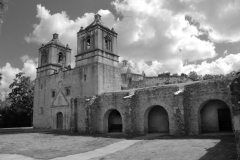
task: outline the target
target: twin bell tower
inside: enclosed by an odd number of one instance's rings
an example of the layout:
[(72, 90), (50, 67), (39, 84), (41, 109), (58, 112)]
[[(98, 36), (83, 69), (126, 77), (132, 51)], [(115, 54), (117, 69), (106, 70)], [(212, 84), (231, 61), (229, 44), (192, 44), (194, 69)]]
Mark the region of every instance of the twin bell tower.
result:
[[(85, 28), (81, 27), (79, 32), (77, 34), (77, 52), (75, 62), (75, 67), (73, 71), (75, 75), (77, 71), (78, 76), (78, 81), (81, 92), (81, 96), (91, 96), (106, 92), (118, 91), (121, 90), (121, 79), (120, 72), (118, 64), (117, 45), (117, 34), (112, 27), (112, 30), (102, 24), (101, 20), (101, 16), (97, 13), (94, 17), (94, 21), (88, 26)], [(43, 45), (39, 50), (39, 61), (37, 71), (37, 78), (48, 76), (58, 73), (60, 69), (66, 68), (70, 69), (71, 59), (71, 50), (68, 45), (64, 45), (60, 42), (58, 38), (58, 34), (55, 33), (52, 40), (45, 45)]]

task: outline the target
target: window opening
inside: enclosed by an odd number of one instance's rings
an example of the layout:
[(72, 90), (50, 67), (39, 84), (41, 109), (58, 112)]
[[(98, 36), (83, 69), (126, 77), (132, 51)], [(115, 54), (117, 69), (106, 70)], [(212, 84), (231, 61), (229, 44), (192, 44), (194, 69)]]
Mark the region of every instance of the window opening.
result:
[(64, 53), (60, 52), (58, 57), (58, 61), (59, 63), (63, 62), (63, 54)]
[(84, 75), (84, 81), (86, 81), (86, 75)]
[(70, 88), (66, 88), (66, 95), (69, 96), (70, 94)]
[(107, 36), (105, 39), (105, 47), (107, 50), (111, 50), (111, 41), (110, 37)]
[(90, 38), (91, 37), (87, 38), (87, 49), (90, 49), (91, 43), (90, 42)]
[(55, 95), (55, 91), (52, 91), (52, 96), (54, 99)]

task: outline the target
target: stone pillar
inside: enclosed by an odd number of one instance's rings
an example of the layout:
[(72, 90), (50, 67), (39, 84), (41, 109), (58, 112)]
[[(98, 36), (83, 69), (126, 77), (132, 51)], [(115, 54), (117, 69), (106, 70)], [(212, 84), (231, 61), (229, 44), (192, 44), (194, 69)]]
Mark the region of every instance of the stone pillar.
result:
[(234, 79), (230, 86), (231, 92), (232, 108), (232, 114), (233, 124), (233, 128), (235, 133), (236, 141), (236, 145), (237, 149), (238, 159), (240, 159), (240, 77)]

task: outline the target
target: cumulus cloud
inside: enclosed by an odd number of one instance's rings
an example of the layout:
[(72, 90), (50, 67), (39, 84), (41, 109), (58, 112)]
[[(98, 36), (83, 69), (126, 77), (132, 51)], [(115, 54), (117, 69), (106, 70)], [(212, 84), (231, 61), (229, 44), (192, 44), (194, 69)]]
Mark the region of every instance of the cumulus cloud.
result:
[(0, 70), (2, 74), (2, 79), (0, 88), (0, 92), (2, 95), (3, 97), (5, 94), (5, 92), (9, 92), (9, 85), (13, 82), (13, 78), (14, 80), (16, 74), (20, 72), (24, 72), (25, 74), (25, 76), (30, 76), (33, 81), (36, 77), (36, 71), (37, 63), (37, 59), (33, 59), (28, 56), (29, 55), (25, 55), (21, 57), (21, 59), (23, 63), (23, 68), (21, 69), (13, 67), (10, 63), (7, 62), (5, 66), (1, 67)]
[[(225, 54), (225, 57), (216, 59), (217, 55), (215, 45), (215, 41), (235, 41), (240, 40), (240, 21), (237, 21), (237, 18), (240, 13), (240, 2), (235, 0), (231, 1), (221, 0), (157, 0), (116, 0), (112, 3), (117, 12), (121, 14), (123, 18), (117, 19), (109, 10), (99, 10), (98, 12), (102, 17), (103, 23), (109, 28), (113, 27), (118, 34), (118, 54), (130, 60), (129, 63), (140, 72), (144, 71), (151, 76), (168, 71), (172, 73), (186, 73), (195, 70), (200, 74), (204, 74), (208, 73), (217, 74), (229, 72), (233, 70), (238, 70), (238, 64), (239, 54)], [(73, 51), (72, 61), (74, 63), (77, 45), (77, 40), (76, 35), (81, 26), (85, 27), (93, 21), (94, 13), (86, 13), (82, 16), (74, 20), (70, 19), (66, 12), (62, 12), (53, 14), (43, 6), (37, 4), (37, 13), (36, 17), (40, 20), (38, 24), (34, 24), (32, 33), (24, 38), (28, 43), (46, 43), (50, 40), (53, 33), (57, 32), (61, 41), (65, 44), (69, 44)], [(202, 40), (198, 37), (204, 34), (208, 35), (209, 40)], [(196, 61), (201, 64), (186, 64), (185, 62), (193, 63)]]
[(144, 61), (133, 61), (131, 60), (127, 63), (133, 68), (141, 73), (143, 71), (145, 72), (147, 76), (155, 76), (161, 73), (165, 72), (176, 73), (180, 74), (183, 73), (187, 74), (192, 71), (196, 71), (199, 75), (212, 74), (226, 74), (231, 72), (232, 71), (238, 71), (240, 68), (240, 53), (236, 54), (229, 54), (224, 57), (219, 58), (214, 61), (210, 62), (203, 61), (202, 63), (198, 64), (185, 64), (181, 61), (177, 60), (170, 60), (166, 62), (168, 63), (162, 63), (158, 61), (153, 61), (150, 63), (148, 63)]
[[(122, 20), (116, 19), (110, 11), (106, 10), (99, 10), (98, 12), (102, 17), (103, 23), (110, 28), (114, 27), (118, 34), (118, 52), (120, 55), (130, 59), (141, 60), (152, 60), (156, 59), (167, 60), (173, 57), (183, 60), (195, 61), (195, 60), (211, 58), (216, 56), (213, 43), (204, 41), (202, 41), (196, 37), (198, 33), (197, 27), (189, 25), (189, 22), (185, 20), (185, 15), (172, 16), (172, 13), (168, 10), (161, 8), (159, 1), (148, 1), (144, 0), (136, 1), (130, 0), (128, 1), (115, 1), (113, 4), (118, 12), (121, 12), (124, 18)], [(50, 14), (50, 11), (41, 5), (37, 5), (37, 17), (40, 21), (39, 24), (35, 24), (33, 32), (28, 36), (25, 37), (26, 42), (45, 43), (51, 39), (52, 33), (57, 32), (61, 40), (64, 44), (68, 43), (73, 50), (73, 55), (76, 54), (76, 34), (79, 30), (81, 26), (85, 27), (93, 21), (94, 13), (85, 13), (84, 16), (80, 17), (75, 20), (71, 20), (65, 12)], [(204, 47), (204, 50), (200, 49)]]
[(217, 41), (239, 41), (240, 39), (240, 23), (239, 19), (240, 11), (240, 1), (238, 0), (162, 0), (162, 8), (164, 8), (172, 11), (172, 13), (177, 15), (180, 14), (187, 14), (192, 16), (195, 20), (199, 22), (201, 26), (209, 31), (209, 36), (212, 40)]

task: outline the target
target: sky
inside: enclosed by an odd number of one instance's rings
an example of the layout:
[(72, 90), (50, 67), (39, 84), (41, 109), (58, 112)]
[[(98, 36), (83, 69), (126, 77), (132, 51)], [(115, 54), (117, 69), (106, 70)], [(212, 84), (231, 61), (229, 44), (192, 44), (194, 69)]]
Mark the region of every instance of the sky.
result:
[(33, 79), (36, 77), (36, 71), (38, 51), (41, 45), (51, 40), (53, 33), (58, 33), (60, 41), (64, 44), (68, 44), (72, 50), (72, 65), (74, 68), (74, 55), (76, 54), (77, 34), (81, 26), (86, 27), (93, 21), (94, 14), (98, 13), (102, 16), (102, 20), (105, 26), (111, 28), (113, 27), (118, 34), (118, 54), (121, 60), (126, 59), (132, 67), (140, 72), (144, 71), (147, 76), (155, 76), (164, 72), (178, 73), (179, 74), (184, 73), (188, 74), (191, 71), (195, 71), (199, 74), (226, 74), (232, 71), (240, 69), (240, 0), (73, 0), (69, 1), (63, 0), (24, 0), (24, 2), (17, 0), (9, 0), (9, 9), (4, 15), (4, 23), (2, 24), (0, 36), (0, 68), (3, 75), (2, 85), (0, 91), (9, 86), (16, 73), (22, 71)]

